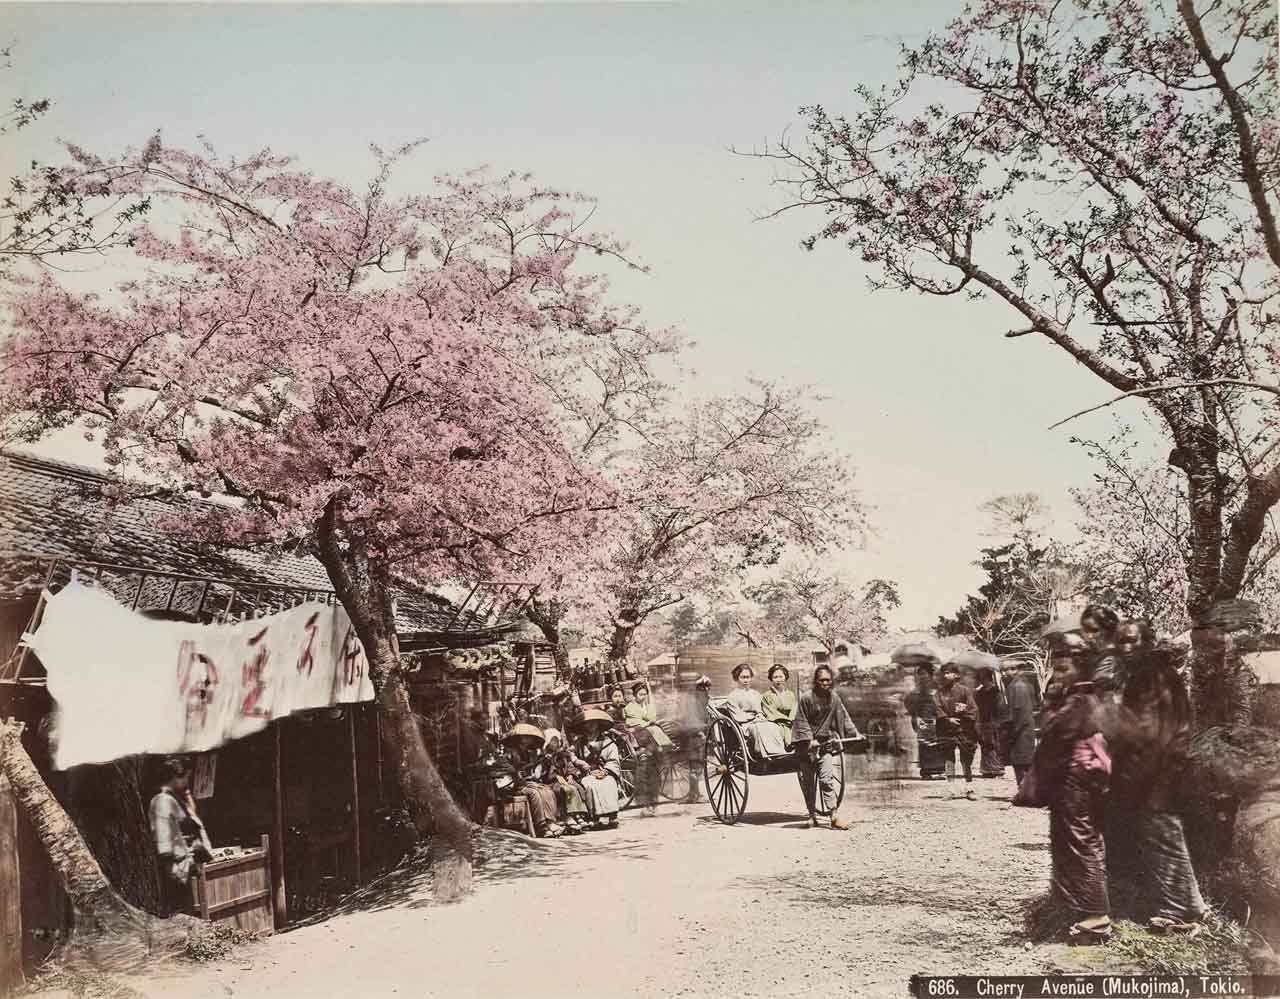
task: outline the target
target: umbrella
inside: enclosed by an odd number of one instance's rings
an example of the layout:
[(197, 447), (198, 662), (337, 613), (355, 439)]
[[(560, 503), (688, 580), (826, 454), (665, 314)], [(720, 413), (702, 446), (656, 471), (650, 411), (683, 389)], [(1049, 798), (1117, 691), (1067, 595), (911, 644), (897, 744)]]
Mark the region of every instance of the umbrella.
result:
[(907, 664), (922, 660), (930, 662), (936, 665), (940, 662), (940, 657), (929, 645), (922, 643), (912, 643), (896, 647), (890, 655), (891, 662), (897, 664)]
[(1040, 638), (1045, 639), (1055, 635), (1060, 635), (1079, 631), (1081, 627), (1081, 619), (1080, 614), (1076, 613), (1053, 620), (1042, 629)]
[(1001, 662), (997, 656), (972, 649), (959, 652), (950, 659), (948, 665), (954, 665), (963, 669), (971, 669), (976, 670), (984, 668), (998, 670)]

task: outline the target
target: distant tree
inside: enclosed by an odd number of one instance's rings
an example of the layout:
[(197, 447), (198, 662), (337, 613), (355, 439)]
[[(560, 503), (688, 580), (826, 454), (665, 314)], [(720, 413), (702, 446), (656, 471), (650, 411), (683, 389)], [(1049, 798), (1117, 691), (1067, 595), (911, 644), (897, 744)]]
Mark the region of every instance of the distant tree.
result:
[(896, 583), (877, 578), (863, 584), (856, 584), (839, 572), (832, 572), (815, 563), (792, 565), (779, 576), (747, 589), (746, 594), (758, 609), (750, 631), (758, 644), (794, 644), (813, 641), (831, 653), (838, 644), (849, 642), (871, 645), (887, 633), (887, 612), (901, 605)]
[(1085, 592), (1088, 574), (1068, 558), (1062, 545), (1044, 536), (1049, 520), (1049, 511), (1036, 494), (1015, 494), (995, 497), (979, 507), (991, 520), (985, 534), (1003, 542), (983, 549), (976, 565), (987, 575), (983, 584), (950, 616), (941, 616), (934, 630), (940, 636), (967, 635), (979, 649), (998, 655), (1017, 655), (1042, 664), (1043, 656), (1039, 640), (1043, 627), (1059, 615), (1063, 603)]
[(617, 464), (613, 477), (624, 497), (621, 532), (602, 550), (596, 571), (601, 605), (607, 607), (611, 632), (610, 659), (626, 659), (634, 630), (654, 613), (677, 605), (693, 595), (715, 594), (737, 581), (748, 567), (775, 563), (785, 548), (815, 553), (846, 544), (860, 535), (864, 520), (844, 460), (829, 449), (825, 429), (809, 412), (806, 392), (755, 381), (748, 392), (699, 402), (650, 429), (628, 462)]

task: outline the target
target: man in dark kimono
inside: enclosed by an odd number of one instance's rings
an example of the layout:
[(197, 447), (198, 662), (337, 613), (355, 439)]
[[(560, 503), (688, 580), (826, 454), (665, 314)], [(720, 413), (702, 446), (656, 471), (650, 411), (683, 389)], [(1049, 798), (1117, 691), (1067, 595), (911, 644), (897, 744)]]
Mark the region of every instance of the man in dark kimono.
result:
[(812, 690), (801, 696), (792, 731), (792, 741), (795, 752), (801, 756), (802, 777), (806, 775), (812, 824), (816, 827), (817, 819), (813, 815), (812, 802), (816, 778), (816, 793), (821, 794), (822, 808), (831, 813), (831, 828), (846, 831), (851, 825), (837, 814), (836, 807), (839, 790), (830, 756), (824, 746), (832, 740), (858, 738), (860, 735), (842, 700), (833, 694), (833, 673), (830, 667), (821, 664), (815, 669)]
[(1156, 646), (1149, 622), (1137, 621), (1122, 623), (1117, 632), (1117, 648), (1125, 681), (1118, 708), (1105, 714), (1104, 727), (1114, 761), (1107, 821), (1108, 871), (1117, 884), (1151, 889), (1155, 910), (1149, 921), (1153, 930), (1197, 934), (1206, 909), (1186, 845), (1181, 818), (1175, 810), (1176, 787), (1185, 779), (1191, 730), (1191, 705), (1186, 688), (1175, 667), (1172, 649)]
[(938, 729), (940, 740), (949, 762), (954, 761), (954, 754), (958, 750), (966, 786), (965, 797), (970, 800), (974, 800), (972, 767), (978, 741), (977, 724), (977, 706), (972, 692), (968, 686), (960, 681), (960, 668), (950, 663), (943, 668), (941, 682), (935, 692), (935, 701), (938, 711)]
[(1026, 675), (1018, 663), (1011, 661), (1004, 664), (1005, 694), (1007, 708), (1004, 732), (1003, 756), (1013, 767), (1016, 784), (1021, 784), (1031, 766), (1035, 750), (1036, 713), (1039, 699), (1033, 679)]

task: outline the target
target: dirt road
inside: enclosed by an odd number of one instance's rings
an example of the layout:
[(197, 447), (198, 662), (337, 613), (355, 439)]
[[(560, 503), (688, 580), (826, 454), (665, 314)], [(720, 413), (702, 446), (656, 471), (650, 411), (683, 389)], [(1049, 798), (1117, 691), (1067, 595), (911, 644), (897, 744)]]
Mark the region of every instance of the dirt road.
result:
[(1030, 974), (1053, 967), (1059, 946), (1024, 946), (1023, 907), (1047, 886), (1046, 812), (1007, 807), (1012, 780), (976, 780), (977, 801), (960, 798), (961, 782), (884, 781), (851, 781), (844, 814), (854, 822), (851, 832), (807, 829), (794, 777), (752, 779), (746, 821), (732, 828), (715, 821), (708, 805), (663, 805), (654, 818), (627, 813), (620, 830), (555, 841), (532, 841), (511, 835), (486, 837), (475, 896), (456, 907), (431, 904), (426, 873), (414, 869), (393, 877), (350, 912), (279, 935), (214, 966), (179, 969), (130, 984), (148, 997), (273, 996), (357, 997), (794, 996), (828, 993), (903, 997), (912, 972)]

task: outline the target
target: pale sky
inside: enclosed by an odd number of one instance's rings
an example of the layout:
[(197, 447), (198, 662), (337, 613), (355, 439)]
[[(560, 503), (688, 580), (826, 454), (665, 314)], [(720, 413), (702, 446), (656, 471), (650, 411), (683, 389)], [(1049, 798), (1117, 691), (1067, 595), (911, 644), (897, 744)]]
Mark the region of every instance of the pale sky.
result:
[(977, 505), (997, 492), (1036, 491), (1049, 501), (1064, 531), (1075, 519), (1067, 488), (1088, 483), (1093, 466), (1068, 436), (1106, 436), (1112, 417), (1101, 413), (1048, 433), (1055, 420), (1109, 397), (1111, 392), (1040, 338), (1004, 339), (1018, 318), (1001, 305), (868, 291), (858, 258), (833, 244), (805, 254), (797, 242), (821, 221), (812, 215), (758, 223), (753, 217), (779, 203), (767, 163), (732, 155), (797, 126), (800, 104), (851, 109), (851, 87), (892, 80), (900, 41), (915, 42), (959, 11), (958, 0), (844, 0), (824, 3), (274, 6), (0, 5), (4, 39), (15, 43), (4, 99), (52, 97), (55, 107), (42, 123), (2, 140), (6, 176), (27, 158), (55, 159), (57, 137), (105, 153), (140, 144), (157, 128), (168, 145), (185, 145), (204, 135), (223, 153), (247, 154), (267, 144), (318, 173), (356, 182), (369, 170), (368, 142), (388, 147), (423, 135), (429, 139), (401, 180), (480, 165), (532, 171), (541, 182), (598, 196), (597, 222), (621, 236), (653, 271), (615, 282), (620, 298), (641, 304), (651, 325), (677, 325), (698, 344), (690, 356), (699, 394), (730, 389), (752, 374), (812, 385), (831, 399), (822, 409), (836, 447), (849, 456), (879, 532), (870, 549), (847, 560), (855, 576), (897, 578), (905, 601), (894, 623), (917, 627), (953, 610), (981, 577), (971, 563), (984, 543)]

